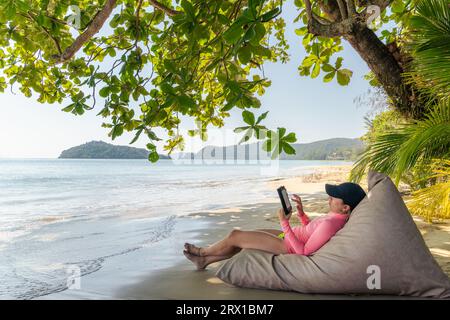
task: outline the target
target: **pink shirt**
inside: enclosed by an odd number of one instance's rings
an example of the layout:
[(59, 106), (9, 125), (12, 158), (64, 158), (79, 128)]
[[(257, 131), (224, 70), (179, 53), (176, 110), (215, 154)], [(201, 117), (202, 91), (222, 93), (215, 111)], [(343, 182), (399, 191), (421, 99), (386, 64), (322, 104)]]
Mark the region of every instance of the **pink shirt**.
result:
[(281, 224), (282, 229), (285, 234), (284, 240), (288, 249), (288, 252), (303, 255), (311, 255), (329, 241), (331, 237), (335, 235), (337, 231), (343, 227), (348, 219), (349, 215), (339, 213), (329, 212), (327, 215), (313, 219), (311, 222), (305, 213), (301, 218), (302, 226), (291, 228), (288, 220), (283, 220)]

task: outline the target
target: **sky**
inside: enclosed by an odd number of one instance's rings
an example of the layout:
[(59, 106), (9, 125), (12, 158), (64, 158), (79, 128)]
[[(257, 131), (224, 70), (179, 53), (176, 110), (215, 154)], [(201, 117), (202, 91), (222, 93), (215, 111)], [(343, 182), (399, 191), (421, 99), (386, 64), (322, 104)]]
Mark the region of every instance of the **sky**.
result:
[[(354, 71), (349, 85), (344, 87), (338, 85), (335, 78), (330, 84), (322, 82), (323, 74), (314, 79), (300, 76), (297, 69), (305, 55), (300, 36), (295, 35), (295, 29), (302, 27), (301, 22), (292, 22), (298, 13), (292, 1), (284, 3), (282, 15), (286, 22), (286, 37), (289, 44), (290, 61), (286, 63), (265, 63), (264, 68), (265, 76), (271, 80), (272, 84), (260, 99), (261, 109), (252, 109), (256, 116), (264, 112), (269, 111), (264, 123), (269, 129), (284, 127), (290, 132), (296, 132), (297, 143), (305, 143), (337, 137), (358, 138), (366, 132), (364, 117), (369, 111), (370, 106), (362, 106), (354, 102), (355, 98), (366, 93), (370, 86), (363, 77), (369, 70), (365, 63), (348, 44), (343, 41), (344, 49), (341, 55), (344, 59), (343, 67)], [(35, 97), (25, 98), (16, 85), (12, 93), (9, 88), (0, 94), (0, 158), (57, 158), (63, 150), (94, 140), (99, 140), (119, 145), (128, 145), (134, 135), (128, 132), (113, 141), (108, 136), (108, 129), (102, 128), (103, 118), (96, 116), (102, 105), (97, 105), (96, 109), (86, 112), (82, 117), (61, 111), (65, 105), (38, 103)], [(227, 120), (224, 128), (209, 131), (209, 140), (203, 143), (197, 138), (186, 141), (185, 152), (195, 152), (205, 145), (230, 145), (238, 142), (240, 137), (232, 133), (233, 128), (244, 125), (241, 114), (242, 110), (236, 108)], [(194, 128), (194, 122), (185, 118), (180, 127), (182, 133)], [(131, 146), (144, 147), (148, 141), (143, 137)], [(161, 143), (157, 145), (158, 152), (164, 153)], [(155, 132), (164, 137), (162, 129)]]

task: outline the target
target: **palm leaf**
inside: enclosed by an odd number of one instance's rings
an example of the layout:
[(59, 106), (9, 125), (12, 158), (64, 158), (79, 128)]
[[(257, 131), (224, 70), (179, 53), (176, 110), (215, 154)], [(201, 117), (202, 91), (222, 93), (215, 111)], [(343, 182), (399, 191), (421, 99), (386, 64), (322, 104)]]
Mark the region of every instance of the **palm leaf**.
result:
[(447, 0), (421, 0), (416, 7), (416, 14), (411, 17), (409, 34), (411, 38), (411, 42), (409, 46), (411, 52), (413, 56), (413, 71), (406, 74), (409, 82), (415, 82), (439, 96), (448, 96), (450, 89), (450, 7)]
[(431, 222), (433, 218), (440, 219), (446, 219), (450, 218), (450, 160), (446, 159), (438, 159), (433, 161), (432, 170), (433, 174), (426, 179), (437, 179), (439, 182), (428, 187), (413, 192), (411, 199), (406, 201), (408, 208), (415, 214), (424, 217), (427, 221)]
[(397, 185), (404, 174), (420, 162), (428, 162), (435, 158), (450, 158), (450, 103), (442, 103), (438, 105), (428, 114), (426, 119), (422, 120), (414, 121), (382, 134), (375, 136), (366, 149), (360, 156), (355, 163), (351, 171), (350, 179), (357, 182), (361, 179), (365, 171), (370, 168), (376, 171), (383, 172), (394, 177)]

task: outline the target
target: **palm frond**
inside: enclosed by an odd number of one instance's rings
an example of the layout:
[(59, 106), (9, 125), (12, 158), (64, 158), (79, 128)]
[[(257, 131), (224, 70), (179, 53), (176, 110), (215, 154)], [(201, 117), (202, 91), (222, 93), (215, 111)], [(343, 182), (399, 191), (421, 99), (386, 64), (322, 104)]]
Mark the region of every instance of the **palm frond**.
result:
[(450, 218), (450, 160), (446, 159), (434, 159), (432, 166), (432, 174), (426, 179), (436, 179), (438, 182), (427, 187), (413, 192), (411, 199), (406, 201), (407, 206), (411, 212), (424, 218), (430, 223), (434, 219), (446, 219)]
[[(450, 8), (448, 4), (448, 0), (421, 0), (416, 7), (416, 14), (411, 17), (409, 30), (411, 39), (410, 50), (413, 56), (413, 72), (406, 74), (410, 81), (416, 81), (439, 96), (446, 96), (450, 91)], [(416, 78), (420, 78), (419, 82)]]
[(426, 119), (411, 122), (400, 127), (382, 134), (377, 135), (368, 145), (366, 149), (360, 156), (355, 163), (351, 171), (350, 179), (353, 181), (360, 181), (365, 171), (369, 168), (393, 176), (397, 185), (404, 174), (419, 162), (426, 162), (430, 161), (434, 158), (450, 158), (450, 103), (442, 103), (438, 105), (428, 114)]

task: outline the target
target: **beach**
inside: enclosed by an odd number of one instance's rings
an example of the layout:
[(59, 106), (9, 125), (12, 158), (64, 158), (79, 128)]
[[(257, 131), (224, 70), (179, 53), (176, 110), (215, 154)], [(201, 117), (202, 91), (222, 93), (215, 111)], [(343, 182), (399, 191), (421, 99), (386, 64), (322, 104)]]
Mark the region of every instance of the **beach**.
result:
[[(81, 278), (81, 289), (63, 291), (40, 297), (40, 299), (189, 299), (268, 299), (378, 299), (382, 298), (395, 299), (405, 299), (405, 297), (382, 296), (318, 295), (303, 294), (292, 292), (238, 288), (223, 282), (214, 275), (221, 262), (211, 264), (206, 270), (197, 271), (192, 263), (185, 258), (182, 253), (184, 242), (190, 242), (200, 246), (207, 246), (223, 238), (233, 229), (250, 230), (267, 228), (272, 229), (280, 229), (275, 211), (280, 207), (277, 197), (273, 197), (259, 203), (205, 211), (177, 217), (173, 234), (162, 242), (160, 249), (147, 259), (156, 267), (149, 266), (147, 271), (133, 271), (131, 262), (121, 267), (129, 268), (127, 277), (118, 276), (118, 270), (110, 270), (107, 264), (96, 273)], [(305, 211), (311, 218), (326, 214), (328, 209), (327, 196), (324, 191), (324, 183), (340, 183), (346, 181), (351, 167), (346, 165), (313, 168), (313, 173), (280, 179), (275, 178), (266, 182), (269, 189), (283, 184), (290, 193), (297, 193), (302, 197)], [(417, 217), (413, 217), (433, 255), (446, 274), (450, 276), (450, 220), (432, 224), (427, 223)], [(291, 220), (293, 225), (297, 223), (295, 217)], [(367, 191), (367, 184), (361, 184)]]

